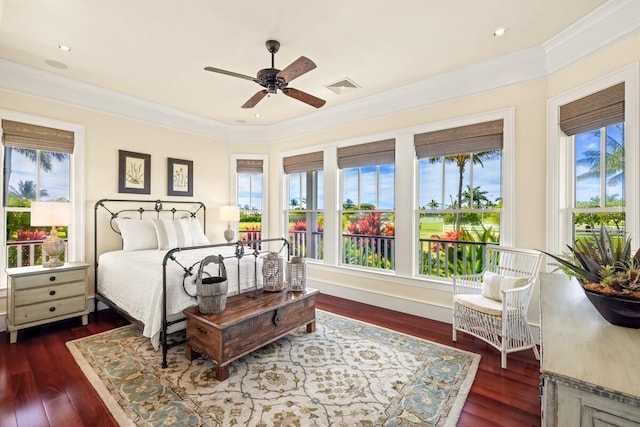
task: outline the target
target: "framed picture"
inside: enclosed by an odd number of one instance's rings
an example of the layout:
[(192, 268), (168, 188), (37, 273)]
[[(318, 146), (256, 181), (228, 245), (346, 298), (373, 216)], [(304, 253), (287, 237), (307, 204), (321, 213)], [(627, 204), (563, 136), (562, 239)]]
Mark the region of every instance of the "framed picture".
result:
[(150, 194), (150, 161), (151, 155), (145, 154), (119, 150), (119, 193)]
[(168, 196), (193, 196), (193, 161), (168, 158)]

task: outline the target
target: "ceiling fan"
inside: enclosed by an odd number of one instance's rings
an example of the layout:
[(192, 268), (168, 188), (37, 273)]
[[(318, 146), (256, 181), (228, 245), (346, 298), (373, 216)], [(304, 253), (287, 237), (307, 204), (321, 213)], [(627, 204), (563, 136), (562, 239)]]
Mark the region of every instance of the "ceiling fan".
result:
[(286, 95), (310, 105), (316, 108), (322, 107), (326, 101), (309, 94), (300, 90), (288, 87), (288, 83), (294, 79), (316, 68), (315, 63), (306, 57), (302, 56), (282, 70), (276, 69), (274, 63), (274, 55), (278, 52), (280, 45), (279, 41), (271, 40), (267, 40), (266, 46), (271, 55), (271, 68), (267, 68), (260, 70), (255, 78), (245, 75), (213, 67), (204, 67), (205, 70), (253, 81), (265, 88), (259, 91), (243, 104), (241, 108), (252, 108), (268, 94), (275, 94), (279, 88)]

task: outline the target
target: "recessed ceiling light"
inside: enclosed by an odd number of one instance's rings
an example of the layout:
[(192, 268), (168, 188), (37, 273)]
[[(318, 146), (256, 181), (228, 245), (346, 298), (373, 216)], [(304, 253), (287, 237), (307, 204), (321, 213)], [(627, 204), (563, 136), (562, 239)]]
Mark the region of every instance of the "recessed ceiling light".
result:
[(260, 118), (261, 116), (261, 114), (260, 113), (256, 113), (255, 116), (256, 118)]
[(66, 52), (70, 52), (71, 51), (71, 47), (68, 46), (63, 44), (59, 44), (57, 47), (61, 50)]
[(507, 28), (505, 27), (498, 27), (493, 33), (494, 36), (499, 37), (503, 36), (507, 32)]

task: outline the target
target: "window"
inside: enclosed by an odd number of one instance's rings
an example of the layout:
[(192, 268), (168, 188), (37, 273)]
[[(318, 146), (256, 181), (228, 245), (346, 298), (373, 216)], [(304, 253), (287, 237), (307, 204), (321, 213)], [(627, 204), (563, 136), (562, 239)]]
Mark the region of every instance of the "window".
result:
[[(3, 204), (6, 235), (4, 239), (7, 257), (3, 261), (6, 267), (37, 265), (42, 264), (42, 242), (50, 232), (50, 228), (32, 227), (30, 223), (30, 209), (32, 201), (71, 201), (71, 186), (72, 154), (74, 150), (74, 132), (7, 120), (2, 120), (3, 136)], [(67, 227), (58, 227), (58, 236), (67, 242)]]
[(571, 175), (571, 205), (569, 209), (572, 235), (572, 240), (592, 236), (592, 231), (603, 226), (608, 228), (611, 235), (626, 236), (625, 197), (625, 169), (624, 82), (608, 88), (560, 107), (560, 126), (570, 138), (569, 170), (573, 171)]
[(547, 231), (546, 248), (549, 253), (561, 253), (577, 238), (590, 236), (589, 230), (604, 224), (614, 234), (626, 233), (636, 247), (640, 238), (640, 169), (639, 165), (640, 149), (638, 143), (640, 136), (639, 118), (640, 94), (640, 64), (634, 63), (548, 100), (548, 168)]
[(418, 275), (449, 277), (454, 274), (472, 274), (481, 271), (486, 245), (500, 242), (502, 203), (502, 170), (503, 120), (496, 120), (472, 125), (415, 135), (414, 142), (418, 159), (419, 247)]
[(342, 263), (345, 264), (391, 270), (395, 267), (395, 139), (387, 140), (340, 148), (338, 150), (338, 166), (341, 170), (342, 197), (341, 210), (342, 227), (341, 240)]
[(258, 240), (262, 238), (263, 226), (263, 190), (264, 186), (263, 177), (263, 160), (259, 159), (237, 159), (236, 174), (237, 204), (240, 209), (239, 231), (243, 240)]
[(289, 234), (290, 248), (292, 256), (300, 256), (312, 259), (323, 260), (324, 192), (323, 151), (295, 156), (285, 157), (283, 161), (284, 170), (287, 175), (288, 201), (286, 214)]

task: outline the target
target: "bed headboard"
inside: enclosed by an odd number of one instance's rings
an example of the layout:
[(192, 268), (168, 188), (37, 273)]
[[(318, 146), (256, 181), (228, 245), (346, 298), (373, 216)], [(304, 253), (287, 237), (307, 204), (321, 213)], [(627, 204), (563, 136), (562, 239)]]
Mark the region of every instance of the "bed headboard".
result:
[[(188, 217), (197, 218), (206, 234), (206, 206), (200, 201), (148, 200), (126, 199), (101, 199), (94, 204), (94, 254), (96, 263), (99, 254), (109, 250), (120, 249), (122, 242), (119, 236), (120, 232), (114, 220), (118, 218), (144, 219), (151, 218), (167, 218), (176, 219)], [(105, 233), (109, 228), (113, 233)]]

